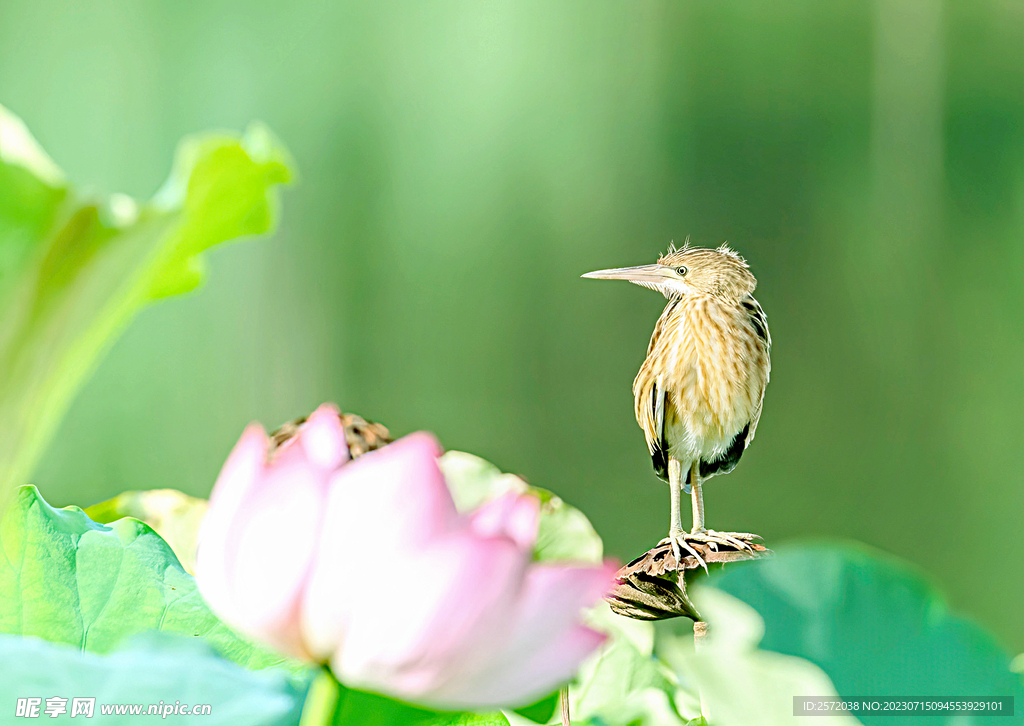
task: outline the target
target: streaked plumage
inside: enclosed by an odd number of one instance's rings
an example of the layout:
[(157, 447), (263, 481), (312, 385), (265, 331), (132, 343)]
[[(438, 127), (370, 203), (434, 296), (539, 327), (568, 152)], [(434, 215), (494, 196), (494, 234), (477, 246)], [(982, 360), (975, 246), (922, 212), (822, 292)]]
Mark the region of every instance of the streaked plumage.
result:
[[(740, 259), (719, 250), (682, 250), (662, 257), (659, 263), (673, 267), (686, 264), (690, 275), (699, 274), (699, 264), (728, 265), (730, 274), (749, 284), (724, 286), (719, 294), (694, 294), (671, 297), (655, 327), (646, 358), (634, 382), (635, 416), (644, 432), (658, 475), (667, 480), (667, 453), (684, 462), (699, 460), (702, 479), (732, 470), (755, 433), (770, 369), (770, 342), (765, 315), (752, 295), (754, 280)], [(698, 260), (713, 254), (715, 258)]]
[[(725, 245), (717, 249), (689, 248), (671, 249), (653, 265), (597, 271), (584, 277), (624, 279), (663, 293), (668, 301), (651, 338), (646, 358), (633, 384), (636, 420), (643, 429), (656, 471), (663, 479), (672, 479), (671, 460), (687, 484), (697, 479), (694, 507), (694, 532), (703, 532), (703, 503), (698, 501), (700, 481), (732, 470), (754, 437), (770, 372), (770, 337), (765, 314), (752, 294), (757, 284), (745, 261)], [(677, 510), (676, 492), (672, 506)]]

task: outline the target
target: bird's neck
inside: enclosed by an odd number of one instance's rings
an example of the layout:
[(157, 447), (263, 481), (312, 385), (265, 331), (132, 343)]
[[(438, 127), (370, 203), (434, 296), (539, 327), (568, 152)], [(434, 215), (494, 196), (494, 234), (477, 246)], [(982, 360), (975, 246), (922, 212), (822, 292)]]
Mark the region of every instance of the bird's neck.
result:
[(666, 314), (673, 310), (685, 308), (714, 307), (723, 308), (735, 307), (735, 304), (725, 298), (714, 295), (702, 294), (692, 294), (688, 295), (675, 295), (669, 298), (663, 314)]

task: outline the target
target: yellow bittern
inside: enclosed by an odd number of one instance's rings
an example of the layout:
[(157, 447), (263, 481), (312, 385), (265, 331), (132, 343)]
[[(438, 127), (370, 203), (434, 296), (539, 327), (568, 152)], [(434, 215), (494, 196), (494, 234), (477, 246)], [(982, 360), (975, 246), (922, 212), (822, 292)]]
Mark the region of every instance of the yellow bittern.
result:
[[(751, 535), (705, 530), (702, 483), (713, 476), (731, 472), (754, 437), (762, 409), (763, 395), (769, 379), (771, 342), (765, 314), (752, 294), (757, 282), (744, 259), (725, 245), (716, 249), (690, 248), (670, 249), (656, 264), (596, 271), (582, 275), (587, 278), (626, 280), (662, 293), (669, 300), (654, 329), (646, 357), (633, 384), (636, 419), (643, 430), (656, 473), (669, 482), (672, 508), (669, 541), (678, 561), (683, 547), (704, 564), (704, 560), (686, 541), (748, 549)], [(681, 523), (680, 504), (682, 490), (692, 495), (693, 528), (686, 534)]]

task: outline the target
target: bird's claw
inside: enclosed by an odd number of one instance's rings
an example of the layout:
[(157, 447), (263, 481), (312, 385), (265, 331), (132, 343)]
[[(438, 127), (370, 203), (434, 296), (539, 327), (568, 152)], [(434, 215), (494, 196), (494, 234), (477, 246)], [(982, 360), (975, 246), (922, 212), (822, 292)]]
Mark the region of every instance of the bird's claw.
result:
[(754, 551), (750, 541), (761, 538), (757, 535), (747, 533), (719, 532), (712, 530), (702, 530), (691, 532), (686, 536), (692, 540), (705, 543), (717, 550), (717, 545), (725, 545), (737, 550)]
[(691, 555), (695, 557), (700, 566), (704, 568), (706, 573), (708, 571), (707, 564), (702, 555), (686, 541), (689, 535), (682, 531), (677, 532), (673, 531), (663, 540), (658, 544), (670, 544), (677, 563), (682, 563), (683, 558), (682, 551), (684, 549)]

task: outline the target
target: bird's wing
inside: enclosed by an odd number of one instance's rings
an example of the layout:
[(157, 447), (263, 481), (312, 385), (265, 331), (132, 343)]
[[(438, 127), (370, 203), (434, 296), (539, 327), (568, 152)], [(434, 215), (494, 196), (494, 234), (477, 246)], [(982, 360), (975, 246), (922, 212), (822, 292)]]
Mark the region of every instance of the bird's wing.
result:
[(653, 436), (648, 436), (648, 443), (653, 465), (658, 476), (664, 479), (668, 480), (668, 444), (665, 429), (665, 407), (666, 393), (661, 384), (661, 376), (658, 376), (651, 392), (651, 408), (653, 428), (652, 432)]
[(661, 383), (661, 376), (654, 376), (646, 365), (641, 370), (634, 383), (635, 411), (637, 420), (643, 430), (654, 468), (658, 476), (667, 481), (668, 475), (668, 446), (665, 429), (665, 415), (666, 395)]
[(664, 427), (665, 417), (665, 400), (666, 396), (664, 388), (662, 384), (662, 377), (660, 374), (657, 378), (653, 394), (653, 406), (655, 429), (658, 433), (659, 445), (664, 449), (665, 439), (665, 431)]
[(703, 480), (721, 474), (726, 474), (732, 471), (738, 463), (749, 441), (749, 430), (752, 424), (748, 424), (740, 433), (736, 435), (721, 457), (712, 461), (702, 460), (700, 464), (700, 474)]
[(765, 389), (770, 377), (771, 364), (770, 360), (771, 338), (766, 315), (758, 302), (751, 294), (741, 303), (748, 314), (751, 325), (764, 348), (764, 375), (758, 396), (758, 401), (750, 422), (745, 440), (745, 447), (753, 441), (762, 410)]

